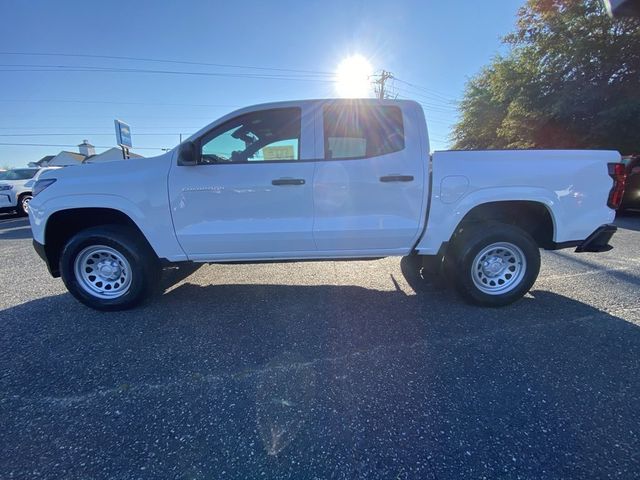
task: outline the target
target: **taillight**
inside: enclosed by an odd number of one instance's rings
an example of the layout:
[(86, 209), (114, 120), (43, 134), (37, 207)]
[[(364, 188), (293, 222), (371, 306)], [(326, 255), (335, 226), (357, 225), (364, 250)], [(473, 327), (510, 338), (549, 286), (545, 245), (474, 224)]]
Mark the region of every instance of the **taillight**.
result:
[(626, 178), (626, 166), (622, 163), (608, 163), (608, 171), (609, 175), (613, 180), (613, 186), (609, 194), (607, 205), (611, 208), (616, 210), (621, 204), (624, 193)]

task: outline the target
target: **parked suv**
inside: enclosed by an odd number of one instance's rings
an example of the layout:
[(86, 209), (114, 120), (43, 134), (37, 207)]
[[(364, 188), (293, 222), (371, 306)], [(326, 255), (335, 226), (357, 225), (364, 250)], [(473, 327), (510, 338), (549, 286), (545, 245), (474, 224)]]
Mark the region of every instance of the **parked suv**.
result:
[(38, 168), (25, 168), (21, 169), (12, 169), (0, 173), (0, 212), (15, 211), (21, 215), (27, 215), (29, 204), (32, 198), (32, 192), (31, 188), (25, 185), (38, 173)]

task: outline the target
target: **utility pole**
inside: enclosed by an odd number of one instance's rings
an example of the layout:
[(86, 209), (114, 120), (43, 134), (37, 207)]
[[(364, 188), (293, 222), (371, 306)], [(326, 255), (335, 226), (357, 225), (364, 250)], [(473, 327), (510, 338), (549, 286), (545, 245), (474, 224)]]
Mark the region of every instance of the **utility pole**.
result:
[(393, 74), (383, 69), (379, 75), (379, 78), (373, 82), (375, 85), (375, 92), (378, 99), (384, 99), (390, 97), (386, 88), (386, 84), (387, 80), (393, 79)]

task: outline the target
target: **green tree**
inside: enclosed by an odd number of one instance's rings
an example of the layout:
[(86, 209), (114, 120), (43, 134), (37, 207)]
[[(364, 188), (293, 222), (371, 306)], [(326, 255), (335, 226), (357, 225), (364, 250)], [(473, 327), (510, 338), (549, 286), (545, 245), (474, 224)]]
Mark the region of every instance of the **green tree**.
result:
[(610, 20), (600, 0), (529, 0), (519, 11), (515, 31), (503, 38), (509, 49), (505, 55), (496, 57), (489, 66), (468, 82), (460, 108), (460, 118), (451, 135), (456, 149), (510, 148), (598, 148), (615, 149), (625, 153), (640, 152), (640, 21), (632, 18)]

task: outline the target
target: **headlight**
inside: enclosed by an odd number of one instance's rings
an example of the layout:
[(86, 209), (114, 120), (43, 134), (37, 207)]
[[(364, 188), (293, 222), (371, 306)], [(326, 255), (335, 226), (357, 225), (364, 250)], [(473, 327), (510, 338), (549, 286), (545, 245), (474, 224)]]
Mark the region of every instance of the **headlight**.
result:
[(49, 186), (56, 182), (56, 179), (43, 179), (41, 180), (37, 180), (34, 185), (32, 193), (33, 197), (37, 195)]
[(14, 187), (11, 185), (3, 184), (1, 185), (0, 186), (0, 191), (3, 191), (10, 190)]

